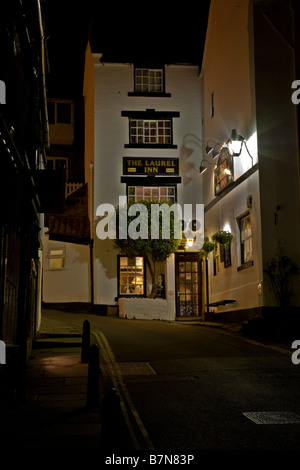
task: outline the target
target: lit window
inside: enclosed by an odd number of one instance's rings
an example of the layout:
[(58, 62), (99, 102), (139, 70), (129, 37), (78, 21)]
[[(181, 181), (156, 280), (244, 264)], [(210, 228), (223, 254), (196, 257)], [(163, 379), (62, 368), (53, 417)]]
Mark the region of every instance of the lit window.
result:
[(142, 120), (130, 119), (130, 144), (171, 144), (171, 120)]
[(252, 231), (250, 215), (248, 213), (248, 215), (240, 219), (240, 226), (241, 248), (241, 263), (243, 264), (248, 262), (252, 260)]
[(163, 92), (163, 69), (153, 69), (135, 68), (135, 92), (144, 93), (158, 93)]
[(170, 204), (174, 204), (176, 197), (175, 187), (154, 187), (132, 186), (128, 186), (128, 202), (138, 202), (143, 200), (146, 201), (166, 202)]
[(119, 256), (119, 294), (123, 296), (124, 295), (144, 295), (145, 282), (144, 275), (144, 261), (143, 257), (131, 257)]
[(64, 269), (65, 267), (65, 247), (52, 247), (48, 249), (48, 269), (51, 270), (57, 270)]

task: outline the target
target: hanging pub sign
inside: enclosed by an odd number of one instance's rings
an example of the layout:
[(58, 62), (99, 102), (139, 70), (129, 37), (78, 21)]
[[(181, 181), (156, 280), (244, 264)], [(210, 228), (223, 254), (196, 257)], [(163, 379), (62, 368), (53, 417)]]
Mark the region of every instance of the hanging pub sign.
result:
[(224, 147), (221, 151), (218, 160), (217, 168), (215, 170), (215, 195), (217, 195), (229, 184), (233, 181), (233, 158), (230, 154), (228, 148)]
[(145, 158), (123, 157), (123, 174), (126, 175), (133, 175), (131, 174), (140, 175), (150, 174), (159, 175), (179, 175), (179, 158)]

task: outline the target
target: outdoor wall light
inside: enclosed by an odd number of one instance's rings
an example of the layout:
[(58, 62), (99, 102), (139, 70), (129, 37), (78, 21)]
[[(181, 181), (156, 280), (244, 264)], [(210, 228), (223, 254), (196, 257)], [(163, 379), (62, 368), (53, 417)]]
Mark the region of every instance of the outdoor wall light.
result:
[(187, 241), (187, 247), (192, 247), (194, 242), (194, 239), (192, 238), (188, 238)]
[(209, 164), (210, 165), (215, 165), (215, 163), (210, 163), (207, 159), (206, 161), (205, 159), (201, 161), (199, 169), (200, 173), (201, 174), (205, 172), (206, 171), (208, 167), (203, 165), (203, 162), (205, 162)]
[[(207, 142), (206, 149), (206, 153), (209, 154), (212, 152), (212, 154), (213, 158), (217, 157), (219, 154), (222, 148), (221, 144), (218, 143), (212, 140), (210, 140)], [(215, 144), (213, 146), (209, 145), (209, 141)], [(218, 147), (219, 147), (219, 150), (215, 149)]]
[(236, 129), (233, 129), (230, 137), (228, 141), (227, 142), (228, 147), (230, 152), (233, 157), (237, 157), (240, 156), (242, 150), (242, 146), (245, 145), (247, 152), (250, 157), (252, 161), (252, 166), (253, 164), (253, 158), (250, 153), (246, 144), (246, 141), (244, 137), (237, 133)]

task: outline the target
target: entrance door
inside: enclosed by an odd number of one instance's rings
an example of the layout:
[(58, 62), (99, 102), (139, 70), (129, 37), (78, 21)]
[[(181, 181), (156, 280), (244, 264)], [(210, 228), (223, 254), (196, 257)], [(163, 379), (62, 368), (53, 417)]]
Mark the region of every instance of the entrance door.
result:
[(177, 316), (182, 317), (199, 316), (201, 312), (201, 266), (198, 254), (176, 254), (176, 280), (177, 302)]

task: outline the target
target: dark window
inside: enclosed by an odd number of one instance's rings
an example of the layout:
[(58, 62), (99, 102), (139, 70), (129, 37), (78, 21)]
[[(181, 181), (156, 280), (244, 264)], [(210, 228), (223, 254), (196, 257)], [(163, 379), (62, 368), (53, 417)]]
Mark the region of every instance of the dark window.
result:
[(48, 116), (49, 124), (55, 124), (55, 103), (53, 102), (48, 102)]
[(71, 123), (71, 107), (70, 103), (57, 103), (57, 123), (63, 123), (67, 124)]

